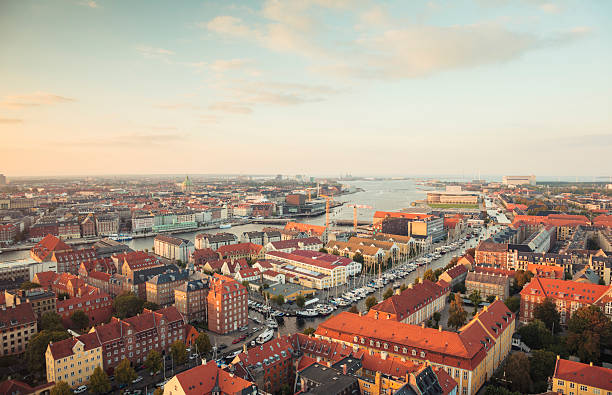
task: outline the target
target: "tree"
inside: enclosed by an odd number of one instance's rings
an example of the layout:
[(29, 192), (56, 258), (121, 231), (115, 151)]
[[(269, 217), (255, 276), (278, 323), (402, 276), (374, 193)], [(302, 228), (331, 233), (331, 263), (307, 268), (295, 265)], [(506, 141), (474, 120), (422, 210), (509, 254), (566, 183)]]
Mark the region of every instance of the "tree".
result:
[(530, 375), (535, 387), (535, 392), (540, 393), (546, 392), (547, 388), (547, 378), (553, 376), (556, 360), (556, 354), (552, 352), (543, 350), (534, 350), (530, 359)]
[(492, 303), (496, 300), (496, 296), (494, 295), (488, 295), (486, 299), (488, 303)]
[(394, 293), (392, 288), (388, 288), (384, 293), (383, 295), (383, 299), (385, 299), (385, 300), (393, 296), (393, 292)]
[(438, 280), (440, 275), (444, 272), (443, 269), (439, 268), (437, 269), (433, 272), (433, 273), (436, 279), (436, 281)]
[(113, 304), (113, 309), (115, 313), (118, 318), (128, 318), (136, 315), (142, 312), (144, 304), (144, 300), (139, 298), (131, 292), (127, 292), (121, 294), (114, 299)]
[(432, 282), (436, 282), (437, 280), (437, 279), (435, 275), (431, 269), (427, 269), (429, 270), (426, 270), (423, 276), (423, 278)]
[(524, 394), (529, 393), (532, 383), (530, 376), (530, 365), (529, 360), (526, 354), (521, 352), (517, 352), (509, 355), (505, 368), (506, 379), (511, 382), (510, 386), (512, 390), (517, 391)]
[(529, 283), (533, 277), (533, 273), (529, 271), (519, 270), (518, 270), (515, 276), (515, 283), (516, 287), (520, 290), (521, 289), (525, 286), (525, 284)]
[(515, 296), (510, 297), (504, 302), (508, 308), (511, 312), (518, 312), (520, 308), (520, 296), (517, 295)]
[(452, 290), (454, 291), (452, 292), (464, 294), (466, 291), (467, 290), (464, 282), (460, 282), (455, 285)]
[(53, 311), (50, 311), (43, 314), (41, 318), (40, 327), (41, 330), (56, 331), (63, 331), (64, 327), (62, 323), (62, 319), (60, 315)]
[(151, 374), (154, 374), (162, 369), (162, 357), (160, 353), (155, 350), (151, 350), (147, 355), (144, 365)]
[(311, 335), (315, 333), (316, 329), (312, 327), (308, 327), (303, 330), (303, 334), (310, 336)]
[(108, 393), (111, 389), (111, 384), (108, 376), (104, 370), (98, 365), (95, 368), (91, 376), (90, 375), (90, 380), (88, 386), (89, 391), (96, 394)]
[(125, 384), (130, 384), (137, 376), (137, 375), (134, 369), (131, 365), (129, 359), (123, 359), (115, 368), (114, 372), (115, 378), (118, 383)]
[(274, 298), (274, 300), (276, 303), (276, 304), (280, 306), (280, 305), (284, 304), (285, 300), (284, 296), (281, 293)]
[(81, 310), (76, 310), (71, 314), (70, 318), (72, 322), (73, 326), (74, 329), (78, 330), (82, 330), (88, 327), (89, 325), (89, 318), (86, 313)]
[(400, 291), (403, 291), (407, 289), (408, 287), (407, 285), (402, 283), (400, 287)]
[(474, 306), (474, 315), (475, 315), (478, 309), (480, 304), (482, 301), (481, 295), (479, 290), (473, 290), (468, 297)]
[(54, 342), (66, 339), (71, 337), (66, 331), (60, 331), (44, 330), (31, 337), (25, 351), (25, 360), (31, 373), (38, 375), (45, 372), (46, 363), (45, 360), (45, 354), (47, 347), (50, 342)]
[(22, 290), (28, 290), (41, 287), (41, 285), (35, 282), (26, 281), (21, 284), (19, 289)]
[(187, 359), (187, 353), (185, 343), (179, 340), (178, 340), (171, 344), (170, 351), (173, 361), (178, 365), (185, 363)]
[(323, 253), (327, 253), (327, 249), (325, 247), (321, 247), (319, 250), (319, 252)]
[(73, 392), (70, 386), (64, 381), (58, 381), (50, 391), (50, 395), (71, 395), (74, 393)]
[(360, 313), (359, 312), (358, 309), (356, 305), (352, 305), (349, 310), (349, 312), (356, 314)]
[(212, 346), (209, 337), (206, 332), (200, 332), (197, 337), (195, 341), (197, 348), (197, 350), (200, 355), (204, 355), (210, 352), (212, 348)]
[(340, 255), (338, 251), (335, 249), (332, 251), (332, 255), (338, 256)]
[(302, 295), (298, 295), (295, 300), (296, 305), (301, 308), (304, 307), (306, 301), (304, 296)]
[(459, 294), (455, 294), (455, 300), (451, 304), (449, 311), (449, 317), (447, 322), (448, 326), (455, 327), (453, 328), (457, 329), (465, 324), (467, 316), (467, 312), (463, 309), (463, 305), (461, 297)]
[(582, 362), (587, 363), (591, 362), (598, 363), (600, 358), (601, 349), (609, 348), (612, 343), (612, 324), (597, 306), (592, 305), (581, 307), (572, 314), (568, 322), (567, 346), (571, 352), (576, 354), (580, 358)]
[(378, 302), (375, 296), (369, 296), (365, 301), (365, 305), (368, 310), (378, 303)]
[(364, 259), (363, 255), (359, 252), (356, 252), (353, 256), (352, 260), (355, 262), (363, 264), (364, 263)]
[(537, 305), (534, 309), (534, 318), (541, 320), (549, 330), (551, 330), (553, 333), (560, 330), (560, 315), (553, 300), (547, 297), (543, 302)]
[(153, 391), (153, 395), (163, 395), (164, 393), (163, 387), (161, 388), (156, 388), (154, 392)]
[(517, 331), (521, 337), (521, 341), (525, 343), (529, 347), (532, 349), (541, 349), (545, 347), (553, 342), (553, 337), (550, 331), (548, 330), (543, 322), (537, 319), (535, 319), (528, 324), (523, 326)]
[(435, 322), (435, 325), (436, 327), (439, 326), (439, 322), (441, 318), (441, 316), (440, 312), (434, 312), (433, 317), (432, 317)]
[(523, 395), (519, 392), (514, 392), (507, 389), (503, 387), (488, 385), (485, 389), (484, 395)]

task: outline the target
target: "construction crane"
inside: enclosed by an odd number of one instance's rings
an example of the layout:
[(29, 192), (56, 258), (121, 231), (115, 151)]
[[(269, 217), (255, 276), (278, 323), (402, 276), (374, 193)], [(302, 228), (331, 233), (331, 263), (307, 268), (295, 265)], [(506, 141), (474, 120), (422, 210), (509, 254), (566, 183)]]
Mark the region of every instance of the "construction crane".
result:
[(357, 228), (357, 211), (358, 207), (360, 209), (364, 208), (367, 209), (372, 209), (373, 207), (368, 205), (364, 205), (352, 204), (347, 206), (353, 208), (354, 231), (356, 232)]
[(326, 229), (330, 230), (329, 229), (329, 217), (330, 201), (333, 201), (333, 196), (324, 195), (320, 194), (322, 195), (318, 195), (318, 196), (326, 199)]

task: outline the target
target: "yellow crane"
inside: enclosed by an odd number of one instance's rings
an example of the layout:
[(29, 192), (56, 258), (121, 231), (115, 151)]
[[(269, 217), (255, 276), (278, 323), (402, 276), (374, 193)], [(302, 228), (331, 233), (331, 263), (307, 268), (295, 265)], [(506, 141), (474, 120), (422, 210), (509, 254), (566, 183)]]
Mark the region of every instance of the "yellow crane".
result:
[(333, 196), (323, 195), (322, 194), (318, 196), (326, 199), (326, 229), (330, 230), (329, 229), (329, 217), (330, 201), (333, 201)]
[(357, 211), (358, 207), (360, 209), (364, 208), (367, 209), (372, 209), (373, 207), (368, 205), (364, 205), (352, 204), (347, 206), (353, 208), (354, 231), (356, 232), (357, 228)]

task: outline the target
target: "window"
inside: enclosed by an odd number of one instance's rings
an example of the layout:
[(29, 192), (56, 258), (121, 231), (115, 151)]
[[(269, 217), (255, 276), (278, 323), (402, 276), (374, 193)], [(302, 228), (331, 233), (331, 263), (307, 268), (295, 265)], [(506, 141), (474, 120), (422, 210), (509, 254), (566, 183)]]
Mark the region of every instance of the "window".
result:
[(564, 381), (560, 380), (558, 380), (558, 385), (563, 386), (564, 385)]
[(587, 391), (587, 386), (583, 385), (580, 386), (580, 391)]

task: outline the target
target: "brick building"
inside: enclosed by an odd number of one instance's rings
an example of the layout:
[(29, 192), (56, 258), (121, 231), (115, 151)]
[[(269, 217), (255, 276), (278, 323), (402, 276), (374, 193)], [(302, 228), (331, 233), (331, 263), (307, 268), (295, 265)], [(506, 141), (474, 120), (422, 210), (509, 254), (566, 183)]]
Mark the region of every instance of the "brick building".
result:
[(8, 306), (14, 306), (22, 304), (30, 304), (35, 314), (37, 319), (41, 318), (44, 313), (56, 311), (56, 300), (57, 302), (56, 294), (52, 291), (46, 290), (43, 288), (35, 288), (28, 290), (21, 290), (5, 291), (4, 295), (6, 304)]
[(66, 328), (72, 326), (71, 316), (75, 311), (82, 310), (89, 318), (89, 325), (93, 326), (108, 322), (112, 315), (112, 297), (107, 293), (98, 291), (94, 293), (62, 300), (57, 302), (57, 312), (62, 318), (62, 322)]
[(485, 299), (489, 296), (495, 296), (501, 300), (505, 300), (508, 298), (509, 294), (510, 281), (508, 276), (500, 274), (469, 272), (467, 275), (465, 282), (466, 290), (466, 294), (468, 295), (475, 291), (481, 292), (480, 293), (481, 298)]
[(174, 289), (174, 305), (183, 316), (187, 322), (192, 322), (197, 321), (202, 322), (207, 319), (207, 306), (208, 284), (202, 280), (194, 280), (192, 281), (187, 281)]
[(223, 334), (234, 331), (243, 326), (248, 325), (247, 294), (246, 288), (235, 280), (231, 278), (218, 274), (214, 274), (210, 281), (210, 289), (207, 296), (207, 313), (208, 329), (219, 334)]
[(160, 306), (168, 306), (174, 304), (174, 289), (178, 287), (186, 281), (188, 280), (189, 275), (187, 271), (179, 271), (175, 272), (171, 272), (159, 274), (146, 281), (146, 300), (150, 302), (155, 303)]
[(31, 304), (27, 303), (23, 303), (10, 307), (4, 306), (0, 307), (0, 356), (14, 355), (25, 352), (29, 339), (37, 333), (37, 319)]

